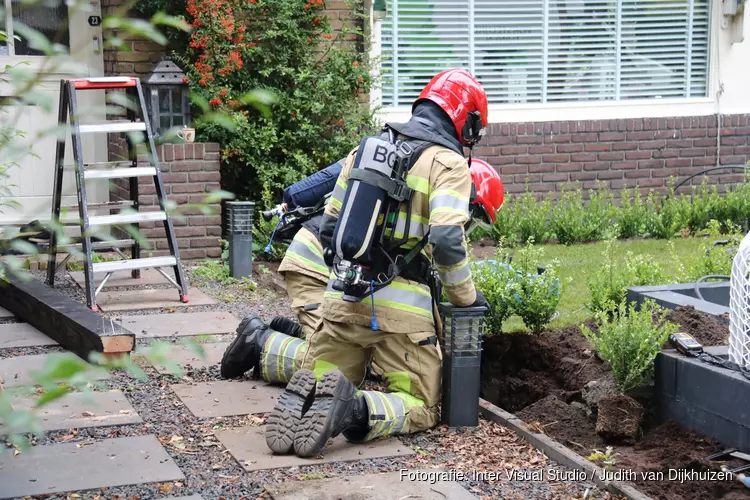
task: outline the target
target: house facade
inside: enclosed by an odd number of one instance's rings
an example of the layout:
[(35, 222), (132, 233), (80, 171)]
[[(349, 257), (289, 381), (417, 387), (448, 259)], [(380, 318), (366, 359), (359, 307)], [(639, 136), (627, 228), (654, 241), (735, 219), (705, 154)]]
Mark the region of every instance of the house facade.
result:
[[(508, 192), (534, 191), (558, 193), (567, 182), (580, 182), (585, 189), (602, 182), (617, 192), (624, 187), (663, 188), (670, 176), (682, 177), (716, 165), (741, 165), (750, 161), (750, 16), (744, 3), (730, 0), (470, 0), (459, 2), (444, 0), (388, 0), (385, 14), (372, 7), (372, 55), (381, 62), (382, 86), (370, 96), (372, 104), (380, 107), (383, 120), (407, 120), (413, 100), (432, 74), (450, 67), (464, 67), (478, 77), (489, 95), (491, 124), (488, 136), (474, 153), (498, 168)], [(723, 184), (743, 178), (737, 171), (724, 170), (709, 181)]]
[[(365, 26), (381, 83), (369, 96), (382, 121), (408, 120), (411, 103), (432, 75), (449, 67), (464, 67), (476, 75), (488, 91), (491, 123), (488, 136), (474, 153), (498, 168), (509, 194), (529, 190), (557, 193), (569, 182), (580, 182), (585, 189), (601, 181), (617, 193), (623, 187), (663, 188), (671, 176), (681, 177), (715, 165), (736, 165), (750, 162), (750, 20), (744, 0), (366, 0), (365, 8), (370, 14)], [(91, 0), (89, 10), (68, 15), (67, 8), (41, 6), (21, 11), (7, 9), (5, 23), (11, 34), (14, 19), (19, 19), (47, 34), (64, 33), (60, 40), (84, 63), (88, 75), (145, 75), (164, 53), (158, 45), (121, 35), (131, 51), (103, 50), (101, 29), (94, 18), (116, 11), (122, 0)], [(33, 143), (35, 156), (27, 157), (23, 165), (9, 170), (12, 198), (20, 203), (20, 208), (2, 207), (0, 225), (13, 225), (48, 219), (52, 193), (55, 141), (50, 137)], [(218, 152), (210, 147), (183, 147), (162, 155), (171, 176), (165, 181), (184, 184), (168, 191), (189, 202), (218, 186)], [(4, 65), (27, 61), (44, 76), (42, 91), (57, 104), (59, 81), (65, 71), (44, 72), (44, 57), (17, 41), (0, 48), (0, 63)], [(55, 113), (47, 114), (38, 106), (4, 107), (0, 111), (6, 115), (18, 114), (18, 125), (32, 137), (54, 124)], [(122, 141), (97, 137), (83, 145), (88, 162), (117, 158)], [(345, 0), (328, 0), (325, 5), (335, 28), (350, 18)], [(125, 196), (118, 187), (101, 183), (88, 188), (92, 202)], [(200, 221), (210, 228), (194, 236), (196, 243), (215, 234), (218, 217)], [(723, 171), (711, 179), (721, 186), (742, 178), (737, 172)], [(101, 93), (82, 94), (81, 106), (104, 105)], [(67, 176), (64, 203), (75, 203), (75, 184)], [(0, 83), (1, 95), (8, 95), (9, 83)], [(148, 204), (154, 194), (141, 191)]]

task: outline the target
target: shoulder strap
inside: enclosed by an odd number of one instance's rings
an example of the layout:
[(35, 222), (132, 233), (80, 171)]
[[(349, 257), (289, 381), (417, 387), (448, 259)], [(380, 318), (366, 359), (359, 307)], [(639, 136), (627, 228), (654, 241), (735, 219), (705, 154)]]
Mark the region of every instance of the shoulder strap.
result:
[[(419, 255), (424, 248), (428, 242), (429, 234), (429, 228), (428, 230), (422, 239), (418, 243), (418, 244), (414, 247), (407, 253), (401, 258), (397, 258), (394, 262), (394, 266), (395, 276), (400, 275), (403, 270)], [(404, 262), (400, 265), (399, 261)]]

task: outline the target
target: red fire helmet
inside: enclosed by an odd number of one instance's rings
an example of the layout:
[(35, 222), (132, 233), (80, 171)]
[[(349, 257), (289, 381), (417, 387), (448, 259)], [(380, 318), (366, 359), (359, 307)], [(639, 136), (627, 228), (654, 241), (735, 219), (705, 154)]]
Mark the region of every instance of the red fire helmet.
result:
[(464, 145), (473, 146), (485, 135), (488, 124), (488, 102), (486, 94), (481, 84), (468, 72), (462, 69), (451, 69), (442, 72), (433, 77), (420, 94), (413, 107), (422, 99), (427, 99), (436, 103), (448, 114), (456, 129), (459, 140)]
[(502, 207), (504, 200), (504, 189), (503, 184), (499, 175), (495, 169), (485, 161), (477, 159), (472, 159), (470, 169), (471, 178), (476, 190), (476, 195), (471, 204), (471, 208), (472, 216), (478, 224), (486, 229), (495, 223), (497, 219), (497, 213)]

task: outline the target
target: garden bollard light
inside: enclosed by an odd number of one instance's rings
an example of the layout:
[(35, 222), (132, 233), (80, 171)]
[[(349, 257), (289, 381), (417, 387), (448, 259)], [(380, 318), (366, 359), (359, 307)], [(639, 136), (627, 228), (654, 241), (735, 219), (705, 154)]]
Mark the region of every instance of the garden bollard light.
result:
[(478, 427), (479, 419), (480, 376), (482, 341), (484, 317), (487, 311), (485, 307), (456, 307), (448, 303), (440, 303), (439, 310), (443, 323), (442, 395), (442, 423), (451, 427)]
[(228, 241), (229, 265), (231, 276), (236, 279), (247, 278), (252, 278), (252, 232), (254, 217), (255, 204), (252, 202), (226, 202), (226, 206), (228, 213)]

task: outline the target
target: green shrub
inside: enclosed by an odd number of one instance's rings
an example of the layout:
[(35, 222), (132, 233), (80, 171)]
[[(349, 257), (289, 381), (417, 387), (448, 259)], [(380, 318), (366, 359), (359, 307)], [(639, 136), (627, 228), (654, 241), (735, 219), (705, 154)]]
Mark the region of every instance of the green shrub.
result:
[(513, 290), (513, 312), (520, 316), (525, 326), (535, 333), (541, 332), (552, 320), (559, 304), (561, 296), (561, 286), (557, 270), (558, 262), (547, 263), (543, 273), (538, 274), (537, 269), (542, 264), (543, 248), (533, 246), (533, 242), (529, 242), (525, 247), (515, 253), (513, 263), (518, 275), (512, 286)]
[(726, 186), (726, 190), (721, 209), (715, 215), (715, 219), (721, 221), (731, 221), (735, 224), (747, 229), (750, 218), (750, 183), (746, 177), (745, 182), (734, 186)]
[(517, 241), (516, 232), (516, 213), (515, 206), (516, 202), (514, 198), (510, 197), (506, 197), (502, 209), (498, 212), (496, 222), (492, 228), (491, 236), (494, 241), (499, 244), (506, 245), (512, 245)]
[[(271, 204), (283, 188), (346, 156), (362, 137), (374, 132), (372, 112), (361, 100), (369, 92), (372, 80), (366, 50), (358, 50), (357, 43), (342, 43), (345, 39), (358, 40), (362, 35), (344, 27), (334, 33), (322, 0), (187, 0), (188, 21), (193, 26), (189, 46), (177, 57), (185, 69), (193, 103), (204, 109), (204, 116), (221, 110), (229, 116), (220, 125), (196, 121), (197, 141), (220, 143), (221, 151), (223, 188), (235, 193), (239, 199), (249, 198)], [(360, 26), (363, 9), (361, 2), (355, 2), (350, 10), (352, 19), (342, 20), (346, 26), (350, 20)], [(248, 105), (254, 103), (266, 104), (271, 113), (258, 111)]]
[(685, 202), (684, 198), (676, 195), (674, 190), (670, 190), (669, 195), (662, 200), (656, 193), (651, 192), (647, 200), (647, 206), (649, 211), (652, 215), (650, 222), (649, 234), (657, 238), (664, 239), (669, 239), (675, 236), (676, 233), (686, 226)]
[(528, 188), (525, 192), (516, 202), (514, 206), (515, 213), (516, 229), (515, 234), (517, 238), (516, 243), (523, 244), (531, 240), (539, 243), (543, 243), (549, 239), (550, 235), (548, 220), (550, 215), (552, 202), (550, 195), (540, 201), (536, 197)]
[(615, 216), (616, 222), (619, 228), (619, 238), (628, 238), (646, 236), (649, 228), (651, 213), (641, 197), (640, 191), (637, 187), (630, 190), (625, 188), (621, 192), (621, 204), (620, 208), (615, 210)]
[(654, 359), (670, 335), (678, 331), (678, 326), (666, 320), (667, 311), (660, 308), (650, 301), (643, 304), (638, 311), (632, 302), (628, 307), (623, 300), (618, 306), (613, 315), (602, 313), (597, 314), (598, 329), (597, 333), (584, 326), (580, 327), (582, 333), (589, 341), (602, 359), (610, 364), (618, 389), (623, 392), (648, 383), (653, 371)]
[(552, 211), (550, 221), (550, 225), (560, 243), (565, 245), (601, 240), (606, 236), (611, 227), (610, 221), (613, 213), (612, 196), (608, 189), (600, 185), (597, 190), (589, 190), (589, 202), (587, 207), (584, 203), (583, 192), (580, 188), (564, 191), (561, 198)]
[[(734, 258), (740, 243), (744, 236), (744, 232), (737, 226), (728, 221), (723, 225), (729, 228), (729, 234), (722, 234), (722, 224), (715, 220), (711, 220), (708, 224), (708, 236), (701, 244), (698, 252), (691, 257), (685, 265), (686, 273), (684, 277), (689, 282), (695, 281), (704, 276), (711, 275), (730, 275)], [(726, 244), (715, 245), (716, 240), (727, 240)]]
[(684, 219), (684, 226), (688, 228), (690, 232), (694, 234), (706, 228), (710, 220), (714, 219), (719, 214), (725, 211), (724, 207), (725, 201), (720, 195), (716, 186), (709, 187), (705, 181), (697, 188), (694, 187), (690, 196), (681, 196), (683, 203), (682, 203), (685, 214)]
[(557, 265), (553, 263), (547, 265), (544, 272), (540, 274), (522, 274), (514, 285), (514, 311), (522, 320), (525, 326), (535, 333), (541, 332), (553, 319), (561, 298), (561, 285), (557, 272)]
[(595, 313), (604, 312), (610, 312), (625, 299), (628, 287), (654, 285), (665, 282), (665, 277), (659, 265), (655, 263), (650, 255), (635, 255), (629, 251), (621, 263), (617, 261), (614, 254), (614, 240), (609, 240), (605, 246), (603, 263), (589, 281), (588, 285), (590, 296), (589, 309)]
[(502, 332), (502, 326), (512, 313), (512, 303), (511, 298), (513, 291), (513, 284), (517, 278), (516, 272), (507, 264), (507, 260), (498, 248), (494, 263), (486, 261), (472, 263), (472, 277), (477, 289), (481, 291), (490, 305), (490, 309), (485, 318), (486, 331), (490, 334), (494, 333), (498, 334)]

